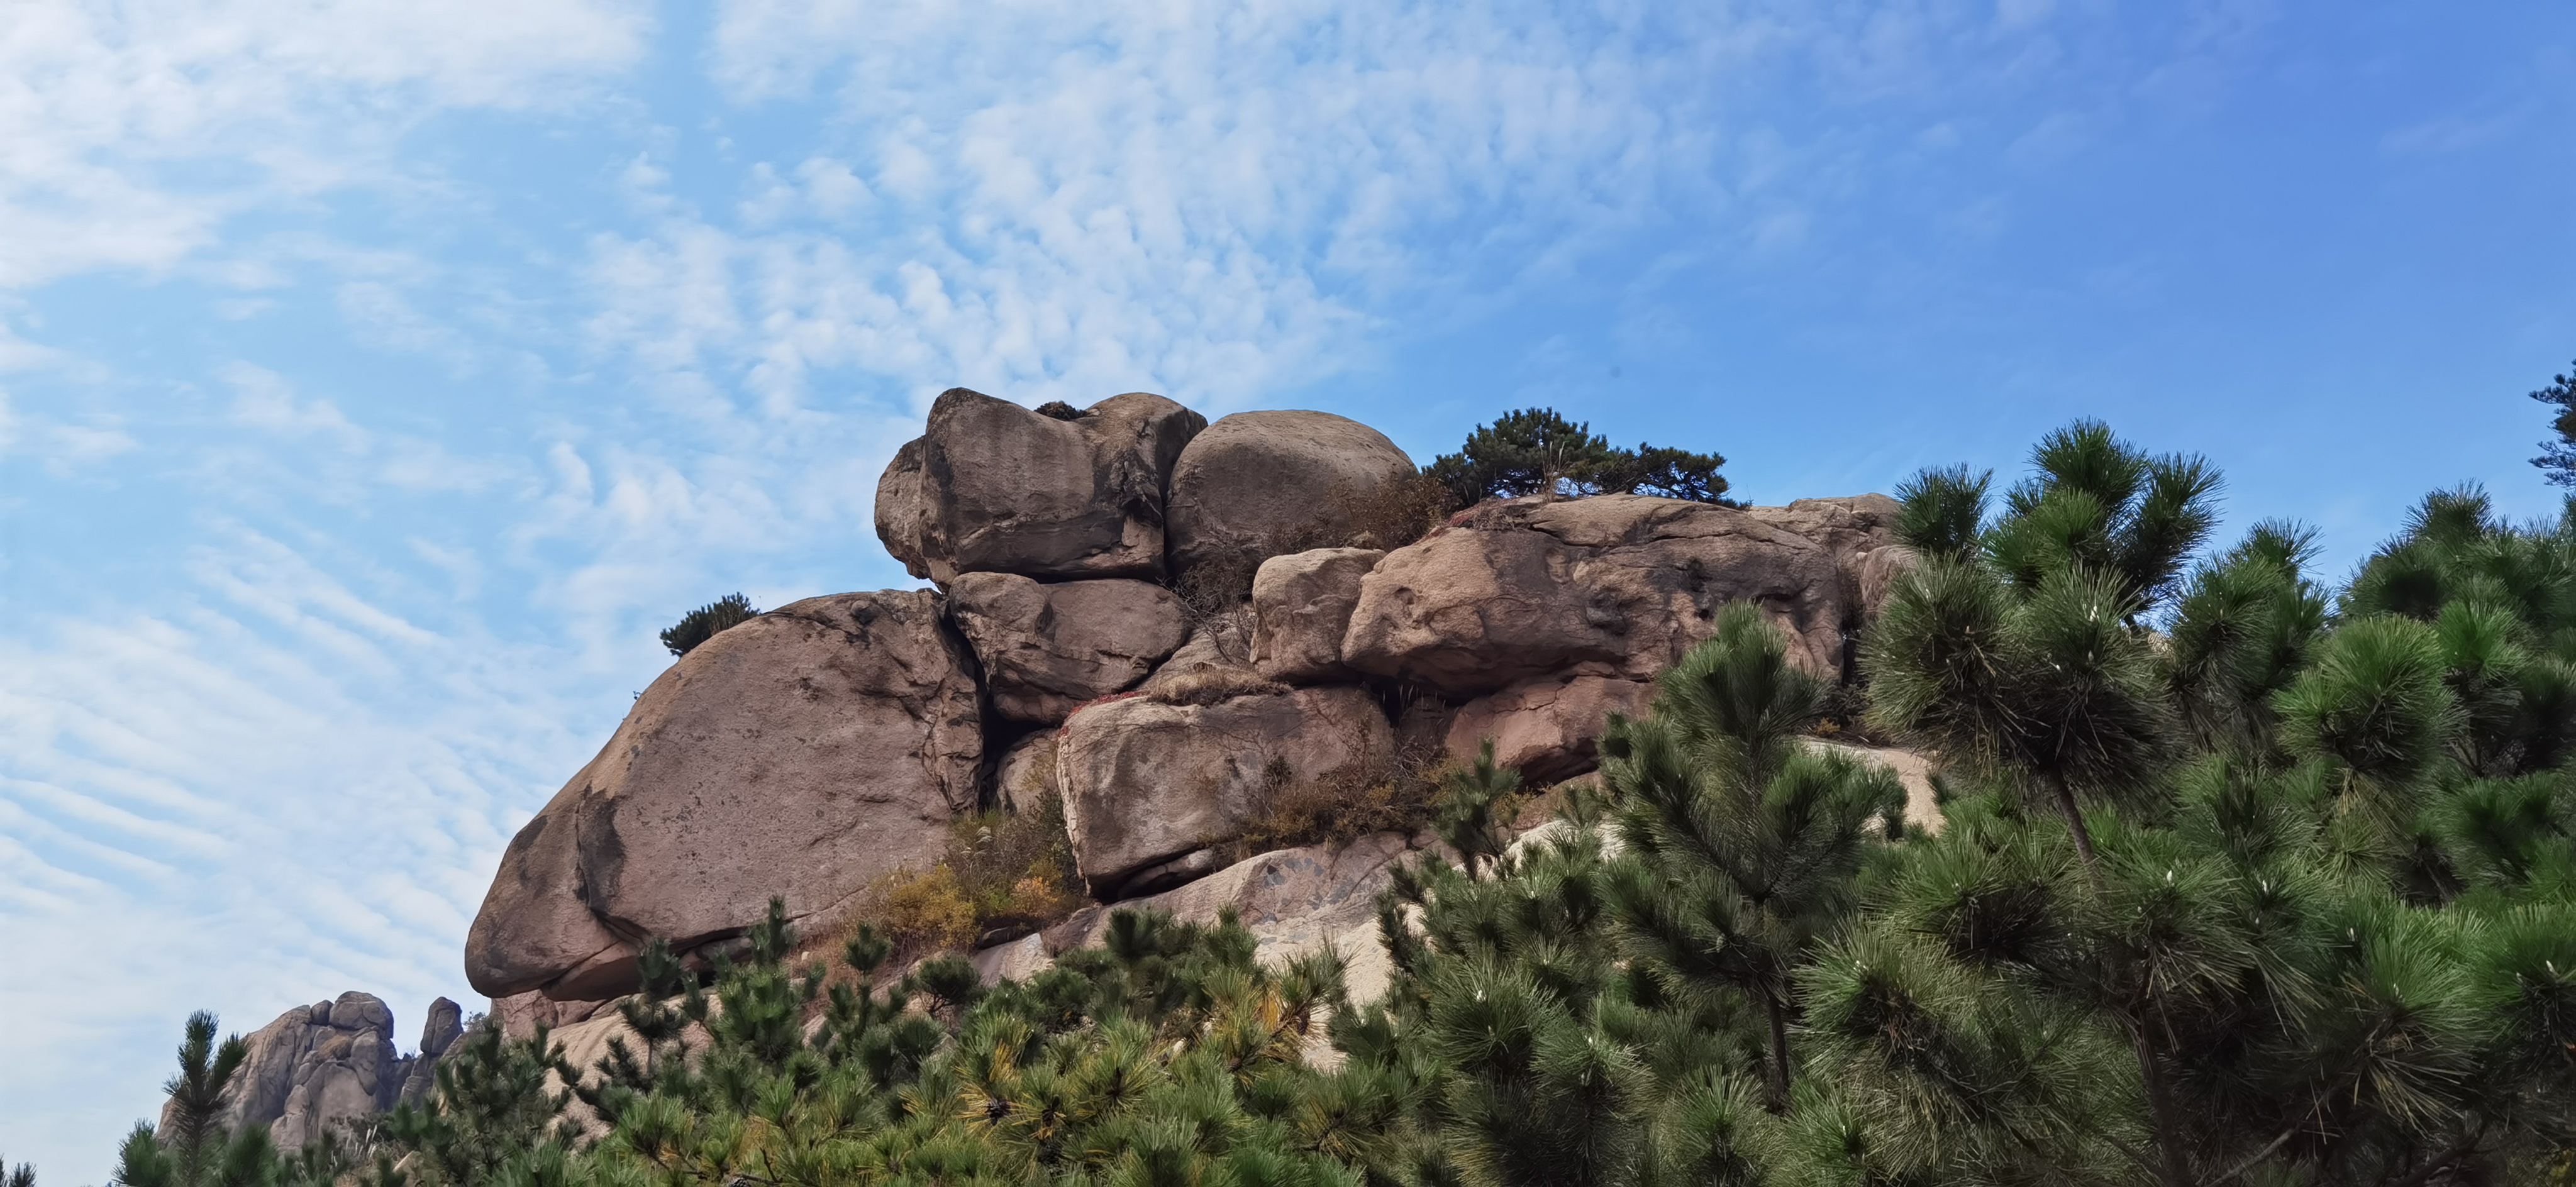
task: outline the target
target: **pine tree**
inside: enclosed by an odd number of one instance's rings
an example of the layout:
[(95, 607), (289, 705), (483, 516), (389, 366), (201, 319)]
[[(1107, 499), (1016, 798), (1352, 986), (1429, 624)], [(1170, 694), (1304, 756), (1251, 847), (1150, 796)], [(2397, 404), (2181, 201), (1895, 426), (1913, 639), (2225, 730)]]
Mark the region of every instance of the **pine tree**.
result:
[(1787, 640), (1750, 604), (1735, 603), (1720, 610), (1712, 638), (1661, 677), (1652, 717), (1614, 724), (1603, 742), (1603, 782), (1619, 811), (1620, 833), (1636, 860), (1620, 864), (1610, 888), (1637, 955), (1676, 987), (1743, 994), (1759, 1008), (1768, 1027), (1769, 1106), (1785, 1111), (1791, 1092), (1792, 974), (1818, 938), (1834, 929), (1853, 906), (1853, 887), (1870, 837), (1901, 830), (1902, 789), (1888, 770), (1805, 748), (1797, 740), (1822, 717), (1831, 686), (1787, 660)]
[(1703, 502), (1725, 502), (1726, 480), (1717, 473), (1725, 458), (1643, 443), (1633, 450), (1615, 447), (1584, 424), (1569, 420), (1552, 409), (1532, 408), (1507, 413), (1473, 431), (1457, 454), (1441, 455), (1424, 471), (1446, 487), (1457, 504), (1465, 507), (1491, 497), (1570, 496), (1605, 493), (1638, 493)]
[[(505, 1036), (497, 1020), (487, 1018), (455, 1043), (437, 1064), (435, 1094), (426, 1107), (405, 1102), (385, 1119), (387, 1147), (413, 1156), (412, 1179), (429, 1187), (477, 1187), (514, 1182), (535, 1161), (554, 1158), (568, 1140), (556, 1122), (570, 1099), (568, 1091), (547, 1089), (547, 1076), (560, 1065), (560, 1048), (550, 1043), (548, 1029), (541, 1024), (530, 1038), (513, 1040)], [(372, 1187), (394, 1187), (391, 1163), (380, 1163)]]
[(2557, 408), (2551, 423), (2558, 440), (2541, 442), (2544, 454), (2531, 460), (2531, 464), (2541, 469), (2547, 481), (2557, 486), (2576, 486), (2576, 375), (2555, 375), (2550, 385), (2529, 394), (2530, 398)]
[(659, 633), (660, 640), (675, 658), (683, 656), (718, 633), (758, 616), (761, 612), (750, 604), (744, 595), (737, 592), (720, 598), (687, 614), (673, 626)]
[(201, 1187), (216, 1181), (215, 1175), (221, 1167), (228, 1135), (219, 1121), (228, 1086), (249, 1055), (247, 1045), (238, 1035), (228, 1036), (219, 1044), (214, 1040), (219, 1026), (215, 1015), (201, 1011), (188, 1017), (178, 1054), (179, 1071), (164, 1086), (168, 1100), (164, 1143), (168, 1150), (172, 1180), (177, 1187)]

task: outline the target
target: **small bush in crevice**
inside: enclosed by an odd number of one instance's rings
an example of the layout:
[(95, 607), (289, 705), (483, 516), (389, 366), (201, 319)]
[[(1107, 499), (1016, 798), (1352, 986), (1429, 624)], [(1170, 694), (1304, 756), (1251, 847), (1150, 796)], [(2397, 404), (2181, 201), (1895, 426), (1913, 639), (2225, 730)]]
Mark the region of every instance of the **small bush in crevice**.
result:
[(736, 592), (690, 612), (672, 627), (660, 632), (659, 639), (675, 658), (683, 656), (718, 633), (756, 617), (762, 612), (752, 606), (744, 595)]
[(1455, 495), (1445, 483), (1428, 473), (1418, 472), (1362, 492), (1337, 484), (1327, 497), (1330, 515), (1349, 526), (1341, 545), (1316, 545), (1362, 547), (1391, 550), (1412, 544), (1443, 523), (1458, 505)]
[(1265, 767), (1263, 783), (1253, 796), (1251, 819), (1224, 852), (1227, 861), (1239, 861), (1265, 851), (1314, 844), (1343, 845), (1372, 833), (1391, 831), (1412, 834), (1436, 820), (1446, 799), (1445, 791), (1463, 768), (1444, 762), (1437, 747), (1403, 747), (1388, 761), (1317, 780), (1298, 780), (1283, 759), (1274, 759)]
[(853, 908), (840, 930), (851, 933), (863, 921), (895, 941), (901, 960), (934, 951), (969, 947), (984, 933), (999, 927), (1035, 928), (1062, 918), (1089, 902), (1073, 880), (1073, 858), (1059, 799), (1041, 795), (1018, 813), (995, 810), (957, 818), (943, 857), (925, 871), (901, 870), (878, 880)]
[(1037, 406), (1034, 411), (1040, 415), (1061, 421), (1071, 421), (1080, 419), (1086, 414), (1063, 400), (1053, 400)]

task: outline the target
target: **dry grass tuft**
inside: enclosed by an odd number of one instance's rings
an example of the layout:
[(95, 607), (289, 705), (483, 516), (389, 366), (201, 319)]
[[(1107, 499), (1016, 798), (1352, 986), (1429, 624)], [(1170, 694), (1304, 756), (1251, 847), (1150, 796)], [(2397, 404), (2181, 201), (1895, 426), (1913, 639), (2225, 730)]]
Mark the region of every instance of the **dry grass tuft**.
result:
[(1309, 547), (1351, 546), (1393, 550), (1413, 543), (1444, 522), (1455, 507), (1455, 497), (1444, 484), (1426, 474), (1417, 473), (1362, 493), (1338, 484), (1327, 497), (1327, 508), (1319, 520), (1346, 525), (1341, 541)]
[(862, 923), (871, 924), (896, 943), (896, 965), (931, 952), (968, 947), (989, 930), (1006, 927), (1037, 928), (1073, 913), (1090, 901), (1074, 882), (1072, 854), (1059, 799), (1041, 794), (1017, 814), (995, 810), (957, 819), (943, 858), (925, 871), (904, 869), (879, 880), (858, 899), (837, 926), (805, 947), (831, 953)]
[(1186, 671), (1160, 683), (1144, 694), (1149, 699), (1165, 704), (1203, 706), (1247, 695), (1284, 693), (1290, 690), (1287, 685), (1262, 677), (1251, 669), (1235, 667), (1207, 666)]
[(1442, 789), (1451, 770), (1435, 748), (1415, 747), (1400, 750), (1392, 760), (1371, 768), (1346, 772), (1321, 780), (1297, 780), (1284, 761), (1275, 760), (1266, 768), (1264, 781), (1252, 804), (1251, 820), (1229, 845), (1228, 860), (1238, 861), (1269, 850), (1317, 844), (1343, 845), (1371, 833), (1390, 831), (1412, 834), (1431, 824), (1444, 802)]

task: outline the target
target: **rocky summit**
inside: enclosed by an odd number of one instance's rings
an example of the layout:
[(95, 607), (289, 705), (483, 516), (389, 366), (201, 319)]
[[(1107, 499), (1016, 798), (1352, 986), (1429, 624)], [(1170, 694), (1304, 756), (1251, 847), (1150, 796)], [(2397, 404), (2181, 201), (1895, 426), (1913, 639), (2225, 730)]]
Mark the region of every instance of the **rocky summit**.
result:
[(684, 952), (721, 947), (757, 922), (772, 894), (799, 920), (830, 920), (887, 873), (932, 862), (957, 815), (1052, 796), (1061, 805), (1081, 885), (1103, 903), (1156, 894), (1220, 873), (1267, 785), (1362, 776), (1415, 738), (1464, 758), (1488, 741), (1537, 785), (1582, 776), (1608, 716), (1644, 707), (1655, 675), (1709, 635), (1719, 605), (1749, 600), (1791, 635), (1795, 660), (1829, 677), (1845, 671), (1851, 639), (1905, 551), (1892, 543), (1893, 500), (1874, 494), (1751, 508), (1630, 495), (1486, 501), (1393, 548), (1373, 511), (1418, 472), (1414, 460), (1373, 428), (1321, 411), (1259, 411), (1207, 421), (1173, 401), (1141, 392), (1039, 411), (959, 388), (937, 398), (922, 437), (901, 446), (878, 484), (875, 526), (888, 551), (936, 589), (829, 595), (773, 610), (690, 651), (644, 693), (604, 748), (513, 840), (473, 927), (465, 964), (477, 990), (562, 1003), (548, 1018), (631, 991), (641, 943), (660, 936)]

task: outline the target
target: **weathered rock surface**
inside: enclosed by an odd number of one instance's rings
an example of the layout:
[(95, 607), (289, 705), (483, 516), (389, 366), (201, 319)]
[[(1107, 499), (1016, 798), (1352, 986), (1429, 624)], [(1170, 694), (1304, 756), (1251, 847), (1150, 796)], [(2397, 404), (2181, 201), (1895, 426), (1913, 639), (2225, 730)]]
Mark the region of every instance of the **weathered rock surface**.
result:
[(1386, 553), (1375, 549), (1326, 548), (1273, 557), (1262, 562), (1252, 584), (1252, 663), (1264, 677), (1289, 683), (1346, 682), (1353, 676), (1341, 661), (1341, 645), (1359, 598), (1361, 580)]
[(466, 971), (476, 989), (498, 998), (536, 988), (558, 999), (606, 999), (632, 988), (636, 945), (663, 936), (681, 949), (735, 935), (762, 917), (770, 895), (783, 895), (795, 917), (832, 910), (896, 867), (936, 860), (953, 815), (976, 806), (983, 744), (972, 657), (943, 624), (939, 595), (927, 590), (849, 594), (799, 601), (720, 633), (676, 663), (646, 690), (606, 746), (513, 840), (467, 940)]
[(1014, 813), (1037, 810), (1043, 801), (1056, 796), (1055, 765), (1059, 733), (1053, 729), (1040, 729), (1009, 744), (995, 765), (993, 794), (988, 801)]
[(1655, 692), (1653, 683), (1598, 676), (1578, 676), (1564, 680), (1542, 678), (1523, 682), (1460, 706), (1449, 724), (1445, 749), (1460, 761), (1472, 760), (1484, 740), (1493, 740), (1497, 764), (1519, 769), (1527, 787), (1543, 786), (1592, 770), (1596, 764), (1596, 742), (1613, 712), (1632, 717), (1643, 715)]
[(1313, 781), (1364, 774), (1388, 761), (1393, 731), (1373, 698), (1356, 687), (1320, 687), (1242, 696), (1205, 705), (1175, 705), (1140, 696), (1091, 706), (1068, 718), (1058, 750), (1058, 779), (1078, 871), (1097, 895), (1113, 894), (1127, 877), (1149, 865), (1229, 839), (1258, 812), (1276, 761), (1290, 780)]
[[(1366, 836), (1341, 849), (1320, 845), (1265, 852), (1174, 890), (1105, 907), (1089, 907), (1040, 934), (1046, 958), (1096, 943), (1107, 930), (1109, 913), (1121, 909), (1166, 911), (1179, 921), (1213, 925), (1229, 906), (1258, 941), (1257, 956), (1272, 967), (1329, 947), (1346, 960), (1347, 986), (1355, 1003), (1381, 998), (1392, 979), (1392, 967), (1378, 938), (1374, 901), (1389, 879), (1393, 864), (1408, 853), (1407, 838), (1393, 832)], [(978, 955), (979, 967), (990, 964), (998, 974), (1022, 979), (1044, 968), (1022, 942), (1008, 955)]]
[(1251, 411), (1222, 417), (1191, 441), (1172, 469), (1167, 515), (1172, 563), (1180, 572), (1222, 556), (1257, 561), (1282, 552), (1344, 542), (1355, 527), (1350, 510), (1417, 472), (1412, 460), (1381, 433), (1356, 421), (1317, 411)]
[[(1772, 516), (1709, 504), (1627, 495), (1607, 495), (1569, 500), (1520, 499), (1474, 507), (1421, 541), (1390, 553), (1365, 577), (1343, 646), (1343, 662), (1361, 672), (1424, 683), (1463, 700), (1535, 677), (1601, 676), (1640, 681), (1650, 679), (1708, 636), (1717, 608), (1732, 600), (1751, 600), (1790, 635), (1792, 658), (1820, 674), (1838, 676), (1844, 662), (1845, 632), (1860, 622), (1856, 588), (1830, 541), (1866, 538), (1856, 515)], [(1828, 537), (1814, 540), (1784, 525), (1803, 525)]]
[[(394, 1017), (384, 1003), (373, 995), (352, 991), (326, 1002), (294, 1007), (244, 1039), (249, 1054), (234, 1078), (218, 1120), (229, 1130), (266, 1125), (279, 1148), (292, 1151), (344, 1122), (384, 1112), (404, 1098), (407, 1085), (426, 1076), (433, 1079), (436, 1062), (453, 1043), (460, 1014), (457, 1004), (442, 997), (433, 1004), (418, 1055), (400, 1056), (391, 1038)], [(161, 1124), (166, 1137), (171, 1118), (166, 1104)]]
[(1025, 981), (1050, 967), (1052, 962), (1040, 934), (1031, 934), (971, 953), (969, 960), (988, 987), (1004, 980)]
[(981, 662), (990, 703), (1004, 718), (1054, 725), (1079, 704), (1135, 685), (1186, 641), (1188, 626), (1180, 600), (1167, 590), (1147, 582), (1121, 579), (1085, 580), (1046, 584), (1012, 573), (968, 573), (957, 576), (948, 588), (950, 613)]
[(879, 537), (912, 574), (945, 584), (964, 572), (1006, 572), (1041, 578), (1154, 577), (1164, 571), (1166, 490), (1175, 462), (1207, 422), (1198, 414), (1161, 396), (1132, 392), (1095, 403), (1076, 420), (1057, 420), (1010, 402), (958, 387), (941, 395), (931, 408), (924, 436), (900, 448), (878, 483), (875, 518)]

